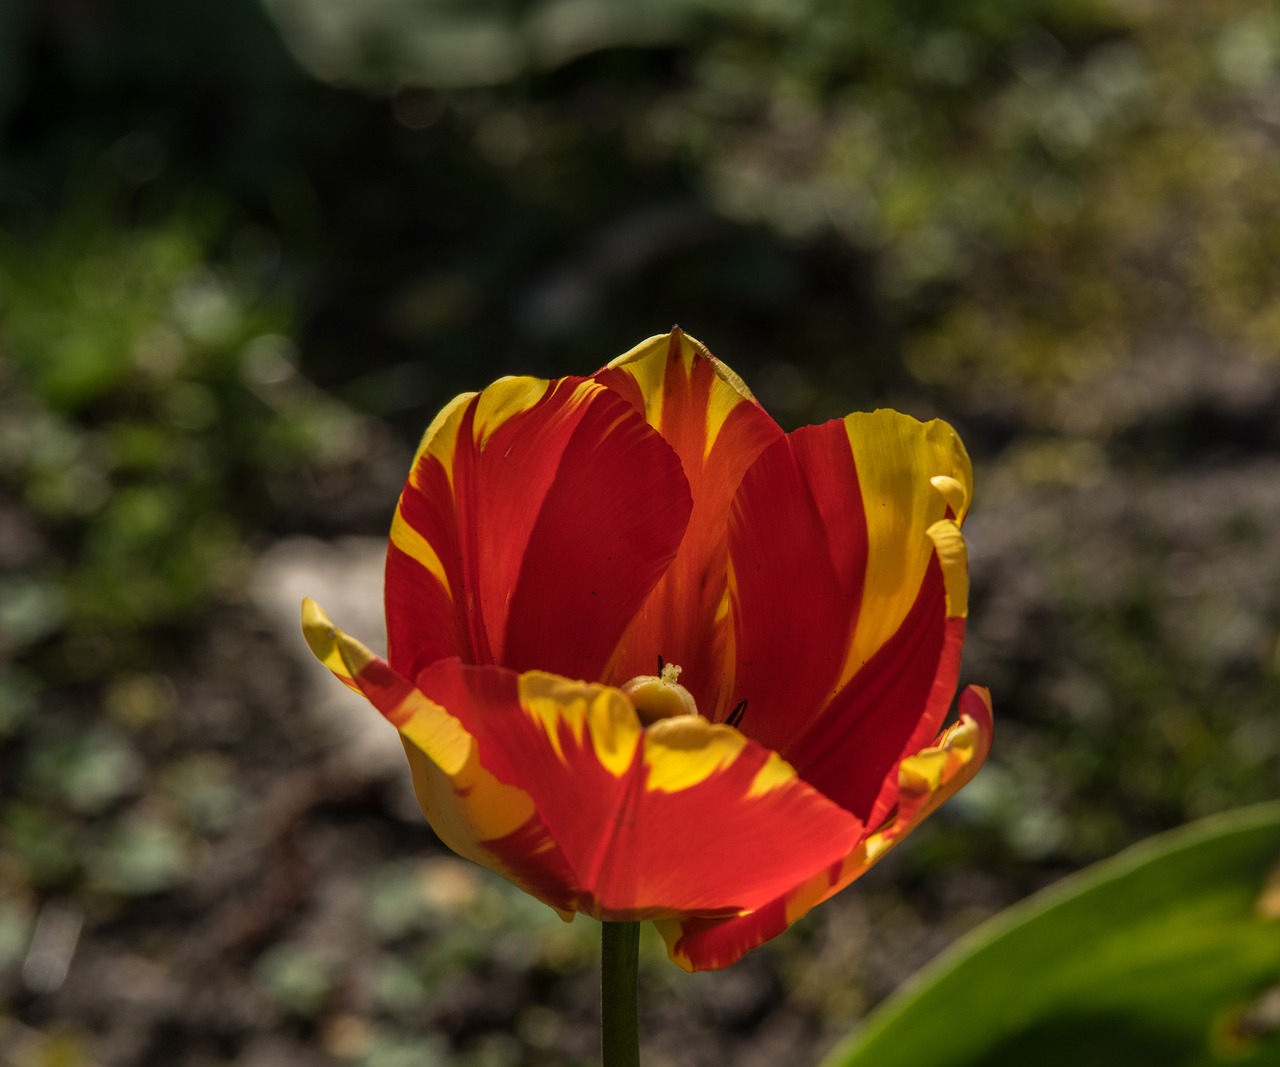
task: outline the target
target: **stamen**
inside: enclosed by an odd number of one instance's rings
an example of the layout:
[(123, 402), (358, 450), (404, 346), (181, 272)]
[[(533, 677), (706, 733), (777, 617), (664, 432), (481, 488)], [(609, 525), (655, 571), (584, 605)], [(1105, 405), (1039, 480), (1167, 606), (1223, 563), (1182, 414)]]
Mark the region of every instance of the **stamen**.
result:
[(732, 727), (737, 728), (740, 724), (744, 716), (748, 701), (744, 698), (732, 709), (726, 720), (726, 724)]
[(691, 693), (677, 681), (683, 669), (677, 665), (668, 663), (659, 658), (659, 674), (655, 676), (637, 676), (621, 686), (622, 691), (630, 698), (642, 723), (647, 726), (664, 718), (698, 714), (696, 703)]

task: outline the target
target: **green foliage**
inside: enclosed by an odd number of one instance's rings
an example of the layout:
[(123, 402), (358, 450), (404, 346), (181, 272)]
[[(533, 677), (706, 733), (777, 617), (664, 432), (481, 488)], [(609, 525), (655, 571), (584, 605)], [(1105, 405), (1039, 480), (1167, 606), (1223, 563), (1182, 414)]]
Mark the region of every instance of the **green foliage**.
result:
[(304, 1016), (316, 1016), (333, 989), (335, 968), (332, 960), (318, 952), (287, 943), (271, 949), (259, 959), (255, 968), (258, 981), (270, 997), (289, 1010)]
[(100, 813), (121, 798), (137, 790), (143, 771), (141, 760), (126, 738), (103, 724), (96, 724), (83, 732), (70, 735), (59, 732), (35, 731), (28, 750), (26, 765), (28, 791), (44, 799), (63, 801), (72, 811), (89, 815)]
[(190, 844), (187, 837), (165, 812), (143, 811), (128, 812), (113, 823), (98, 845), (84, 857), (90, 881), (95, 888), (126, 896), (144, 896), (172, 889), (188, 877), (191, 869)]
[[(351, 7), (339, 16), (318, 0), (273, 0), (269, 5), (296, 54), (321, 78), (399, 96), (407, 126), (455, 128), (491, 168), (514, 183), (508, 209), (531, 234), (538, 223), (520, 210), (533, 205), (573, 240), (572, 216), (622, 179), (647, 192), (656, 173), (675, 165), (716, 216), (763, 227), (807, 255), (833, 239), (872, 260), (871, 294), (848, 292), (873, 301), (874, 318), (834, 319), (845, 336), (871, 329), (919, 382), (957, 394), (1011, 380), (1044, 389), (1095, 372), (1169, 330), (1196, 331), (1255, 352), (1280, 347), (1280, 254), (1274, 225), (1280, 176), (1265, 134), (1280, 67), (1280, 16), (1264, 0), (1196, 0), (1176, 8), (1095, 0), (1019, 0), (1015, 3), (849, 4), (818, 0), (737, 4), (684, 0), (618, 6), (603, 0), (545, 0), (529, 4), (436, 4), (427, 15), (394, 0)], [(827, 349), (804, 320), (818, 311), (813, 292), (780, 341), (784, 357), (812, 365)], [(833, 351), (823, 377), (840, 385), (851, 376)], [(606, 162), (606, 145), (627, 164), (616, 177)], [(754, 301), (738, 284), (740, 314), (749, 314)], [(614, 310), (638, 298), (619, 289)]]
[[(99, 640), (190, 615), (216, 591), (234, 588), (245, 565), (242, 523), (260, 521), (273, 505), (268, 490), (316, 456), (341, 448), (350, 425), (337, 408), (299, 389), (290, 360), (288, 305), (244, 270), (212, 263), (206, 224), (180, 218), (150, 229), (125, 229), (105, 219), (72, 217), (37, 245), (0, 235), (0, 283), (4, 304), (0, 343), (6, 355), (0, 438), (0, 482), (25, 504), (37, 528), (27, 531), (27, 567), (5, 579), (0, 619), (4, 644), (28, 646), (59, 631), (93, 628)], [(88, 675), (97, 668), (90, 659), (79, 664)]]
[(826, 1067), (883, 1067), (927, 1063), (941, 1067), (1092, 1064), (1107, 1067), (1153, 1062), (1184, 1067), (1273, 1063), (1280, 1050), (1275, 999), (1280, 995), (1280, 805), (1273, 804), (1220, 816), (1158, 837), (1062, 882), (969, 935), (868, 1020), (848, 1044), (825, 1061)]

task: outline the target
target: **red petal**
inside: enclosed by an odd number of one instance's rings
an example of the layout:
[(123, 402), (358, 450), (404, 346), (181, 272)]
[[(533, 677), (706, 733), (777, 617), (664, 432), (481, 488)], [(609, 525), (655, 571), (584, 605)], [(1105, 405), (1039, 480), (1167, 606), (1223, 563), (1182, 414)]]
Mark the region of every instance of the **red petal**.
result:
[(616, 395), (590, 381), (506, 379), (446, 410), (426, 437), (397, 513), (387, 571), (388, 630), (392, 664), (410, 674), (442, 656), (456, 654), (471, 662), (545, 668), (574, 677), (599, 677), (627, 624), (674, 556), (692, 507), (678, 459), (661, 438)]
[(727, 566), (726, 526), (734, 494), (743, 474), (763, 449), (783, 432), (756, 402), (740, 379), (698, 342), (677, 329), (667, 335), (651, 338), (594, 376), (624, 398), (657, 429), (679, 457), (692, 492), (693, 510), (676, 558), (652, 592), (622, 642), (608, 680), (620, 684), (637, 675), (653, 674), (658, 655), (682, 667), (681, 683), (691, 690), (702, 714), (712, 718), (723, 718), (732, 678), (732, 665), (728, 661)]
[(385, 607), (388, 636), (388, 659), (399, 671), (411, 677), (421, 665), (453, 654), (472, 659), (476, 657), (465, 599), (454, 595), (464, 587), (456, 508), (449, 473), (438, 457), (421, 451), (400, 498), (389, 539), (385, 579)]
[(989, 754), (992, 731), (990, 698), (985, 690), (972, 686), (960, 696), (961, 719), (941, 734), (930, 746), (904, 759), (897, 774), (900, 803), (886, 822), (864, 838), (843, 859), (755, 911), (726, 920), (699, 916), (658, 922), (672, 959), (687, 970), (718, 968), (732, 964), (748, 950), (776, 936), (818, 904), (850, 884), (882, 858), (917, 825), (972, 778)]
[(842, 423), (834, 422), (794, 432), (766, 449), (744, 477), (735, 500), (729, 534), (733, 578), (736, 657), (735, 700), (748, 700), (742, 727), (752, 738), (784, 755), (838, 690), (841, 670), (861, 598), (866, 555), (865, 528), (853, 456)]
[[(899, 775), (891, 771), (900, 761), (930, 744), (950, 709), (958, 680), (966, 622), (965, 618), (946, 618), (934, 675), (926, 691), (922, 684), (894, 686), (894, 696), (886, 692), (886, 702), (896, 700), (907, 706), (922, 705), (924, 710), (914, 728), (903, 736), (902, 721), (888, 715), (878, 716), (869, 707), (864, 713), (856, 709), (866, 705), (861, 695), (850, 694), (850, 713), (858, 718), (859, 724), (839, 743), (851, 746), (865, 744), (875, 763), (890, 758), (890, 768), (877, 788), (873, 785), (875, 772), (869, 772), (850, 785), (848, 808), (861, 811), (869, 796), (875, 800), (866, 818), (868, 825), (879, 826), (899, 802)], [(815, 777), (822, 778), (839, 771), (819, 761), (815, 766)], [(880, 666), (880, 670), (888, 670), (891, 651)], [(902, 631), (922, 624), (910, 619)], [(848, 687), (852, 691), (859, 687), (860, 678)], [(927, 675), (922, 675), (920, 681), (927, 681)]]
[(804, 778), (830, 798), (870, 822), (873, 805), (896, 764), (914, 737), (932, 738), (950, 706), (957, 682), (965, 620), (945, 618), (941, 569), (935, 564), (927, 573), (915, 606), (890, 639), (812, 722), (804, 733), (794, 738), (782, 754), (800, 768)]
[(861, 834), (861, 824), (803, 783), (784, 762), (731, 729), (694, 716), (668, 720), (642, 731), (633, 708), (620, 691), (536, 672), (520, 675), (498, 668), (472, 668), (449, 659), (430, 666), (418, 679), (418, 687), (460, 719), (476, 739), (481, 763), (496, 779), (527, 793), (576, 881), (576, 906), (604, 919), (638, 919), (691, 914), (731, 914), (762, 905), (846, 855)]
[(924, 424), (893, 412), (877, 412), (800, 430), (766, 450), (744, 478), (735, 502), (730, 534), (737, 655), (735, 699), (748, 701), (742, 729), (792, 762), (804, 779), (860, 817), (868, 819), (885, 780), (904, 751), (932, 736), (949, 706), (956, 679), (967, 588), (963, 540), (951, 515), (968, 499), (968, 462), (953, 431), (940, 422)]
[(747, 952), (784, 932), (792, 924), (787, 916), (786, 897), (778, 897), (755, 911), (725, 920), (702, 916), (660, 921), (656, 925), (666, 942), (670, 959), (689, 972), (724, 968), (738, 961)]

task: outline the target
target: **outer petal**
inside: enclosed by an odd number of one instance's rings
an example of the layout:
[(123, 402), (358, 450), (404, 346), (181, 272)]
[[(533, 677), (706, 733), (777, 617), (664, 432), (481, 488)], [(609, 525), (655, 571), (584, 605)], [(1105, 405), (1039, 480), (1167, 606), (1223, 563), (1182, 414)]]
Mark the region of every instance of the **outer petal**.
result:
[(692, 691), (701, 713), (711, 718), (724, 718), (732, 677), (727, 592), (727, 546), (725, 534), (733, 496), (744, 473), (765, 446), (782, 436), (782, 431), (758, 404), (740, 378), (711, 355), (704, 345), (677, 329), (643, 342), (593, 377), (623, 397), (657, 429), (679, 457), (693, 496), (692, 514), (675, 560), (650, 594), (624, 638), (606, 680), (619, 684), (634, 676), (653, 673), (657, 655), (684, 667), (680, 682)]
[(474, 739), (457, 717), (433, 701), (358, 642), (336, 629), (313, 600), (303, 603), (303, 631), (314, 654), (344, 682), (364, 695), (400, 732), (414, 775), (415, 790), (429, 822), (445, 843), (457, 853), (498, 872), (569, 917), (573, 907), (572, 880), (562, 855), (553, 845), (528, 793), (499, 782), (481, 763)]
[(903, 760), (898, 770), (899, 804), (883, 824), (869, 834), (841, 861), (752, 913), (722, 920), (700, 917), (666, 920), (657, 924), (666, 942), (671, 959), (689, 971), (729, 966), (749, 950), (776, 936), (811, 909), (855, 880), (888, 852), (903, 837), (973, 777), (989, 753), (992, 731), (990, 698), (986, 690), (972, 686), (961, 695), (961, 718), (927, 747)]
[(730, 538), (737, 666), (734, 701), (748, 701), (741, 729), (792, 762), (805, 780), (861, 818), (870, 819), (884, 781), (904, 752), (936, 734), (954, 693), (967, 603), (967, 565), (956, 519), (963, 513), (971, 482), (969, 462), (955, 433), (943, 422), (922, 423), (894, 412), (880, 411), (798, 431), (768, 448), (746, 474), (734, 502)]
[(619, 690), (538, 672), (518, 674), (499, 668), (476, 668), (449, 659), (430, 666), (418, 678), (418, 687), (456, 715), (476, 740), (481, 764), (498, 780), (527, 793), (571, 873), (575, 895), (570, 906), (607, 919), (639, 919), (695, 914), (724, 916), (754, 909), (812, 877), (849, 852), (862, 835), (862, 824), (799, 780), (789, 765), (732, 729), (695, 716), (666, 720), (642, 731), (633, 706)]
[(689, 490), (676, 455), (654, 430), (614, 393), (589, 380), (502, 379), (479, 394), (459, 396), (436, 420), (423, 439), (393, 521), (386, 586), (390, 662), (408, 678), (435, 660), (456, 654), (471, 662), (551, 669), (575, 677), (600, 677), (623, 631), (675, 555), (691, 509)]

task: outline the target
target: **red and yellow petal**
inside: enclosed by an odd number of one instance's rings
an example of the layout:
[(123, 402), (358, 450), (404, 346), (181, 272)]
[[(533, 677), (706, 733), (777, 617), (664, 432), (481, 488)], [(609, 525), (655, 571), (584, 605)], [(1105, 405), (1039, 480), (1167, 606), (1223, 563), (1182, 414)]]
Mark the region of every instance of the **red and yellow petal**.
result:
[(614, 392), (590, 380), (513, 378), (499, 381), (478, 394), (460, 396), (435, 421), (424, 438), (396, 512), (388, 555), (386, 592), (390, 663), (408, 677), (437, 659), (457, 655), (468, 662), (550, 670), (575, 677), (599, 677), (626, 627), (675, 556), (691, 511), (689, 488), (675, 453), (635, 411)]
[(786, 436), (767, 448), (744, 476), (734, 502), (728, 534), (736, 663), (734, 700), (748, 700), (742, 727), (752, 737), (790, 759), (789, 746), (807, 730), (838, 689), (839, 674), (859, 607), (866, 563), (865, 523), (854, 460), (841, 424), (834, 422)]
[(924, 423), (890, 409), (848, 416), (844, 422), (856, 463), (866, 519), (868, 548), (862, 610), (841, 677), (850, 679), (893, 634), (910, 611), (936, 548), (928, 532), (934, 523), (949, 517), (961, 524), (972, 494), (972, 466), (956, 431), (940, 419)]
[(385, 598), (390, 663), (411, 677), (415, 668), (438, 657), (472, 653), (471, 627), (463, 591), (461, 549), (452, 481), (453, 459), (459, 422), (476, 393), (464, 393), (455, 398), (438, 414), (424, 434), (393, 518), (386, 561)]
[(456, 774), (467, 762), (474, 747), (474, 741), (459, 721), (445, 710), (427, 699), (412, 683), (398, 675), (382, 660), (357, 641), (336, 628), (316, 602), (307, 597), (302, 603), (302, 624), (304, 635), (314, 655), (346, 685), (365, 696), (406, 739), (420, 749), (448, 775)]
[(733, 497), (742, 476), (763, 449), (783, 434), (734, 372), (713, 357), (701, 343), (677, 330), (648, 339), (593, 376), (624, 399), (653, 426), (676, 452), (689, 484), (694, 506), (675, 560), (649, 595), (619, 647), (606, 679), (619, 685), (634, 676), (652, 674), (657, 656), (684, 667), (681, 681), (692, 693), (703, 715), (723, 719), (732, 679), (727, 591), (727, 548), (725, 533)]
[(904, 752), (936, 733), (954, 694), (967, 609), (967, 561), (957, 519), (962, 518), (972, 484), (968, 459), (955, 433), (942, 422), (923, 423), (895, 412), (881, 411), (798, 431), (768, 448), (745, 475), (735, 501), (729, 535), (737, 664), (734, 699), (748, 701), (742, 729), (792, 762), (805, 780), (861, 818), (869, 819), (884, 781)]
[(900, 761), (897, 777), (898, 804), (882, 824), (861, 839), (851, 851), (838, 862), (752, 912), (723, 920), (707, 917), (674, 918), (656, 923), (673, 961), (689, 971), (726, 967), (751, 949), (775, 937), (810, 910), (860, 877), (918, 824), (971, 779), (984, 762), (990, 750), (992, 723), (990, 696), (984, 688), (970, 687), (960, 696), (961, 717), (929, 746)]
[(528, 793), (497, 780), (482, 763), (473, 737), (457, 717), (429, 698), (358, 642), (336, 629), (315, 602), (308, 599), (303, 604), (303, 631), (314, 654), (343, 682), (362, 694), (399, 730), (413, 772), (415, 791), (430, 824), (445, 843), (457, 853), (499, 873), (569, 917), (573, 908), (572, 882), (563, 858), (551, 841)]
[(724, 916), (754, 909), (846, 855), (861, 835), (861, 823), (799, 780), (788, 764), (730, 728), (693, 716), (665, 720), (643, 730), (633, 707), (620, 690), (543, 673), (472, 667), (448, 659), (430, 666), (417, 679), (418, 688), (456, 715), (476, 740), (480, 762), (494, 778), (527, 794), (574, 880), (571, 907), (614, 921), (696, 914)]

